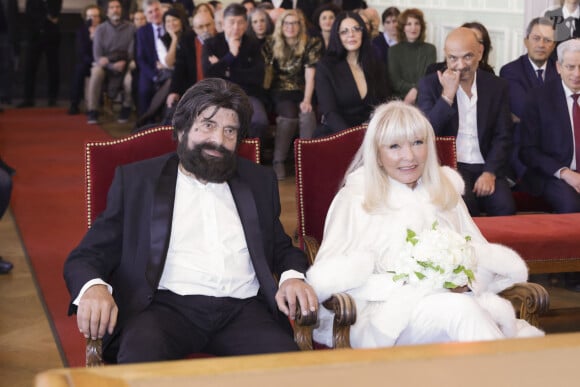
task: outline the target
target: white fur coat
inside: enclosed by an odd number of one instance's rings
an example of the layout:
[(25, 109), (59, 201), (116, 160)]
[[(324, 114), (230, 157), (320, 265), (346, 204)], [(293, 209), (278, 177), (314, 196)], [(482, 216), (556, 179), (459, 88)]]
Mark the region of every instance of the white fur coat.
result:
[[(475, 297), (482, 308), (488, 310), (506, 337), (519, 336), (518, 331), (523, 335), (541, 335), (542, 332), (522, 322), (517, 322), (511, 304), (495, 294), (518, 282), (524, 282), (527, 278), (527, 267), (517, 253), (507, 247), (487, 242), (471, 218), (464, 203), (460, 200), (455, 208), (447, 211), (441, 211), (431, 204), (427, 191), (419, 184), (414, 190), (394, 180), (390, 181), (389, 207), (380, 213), (370, 214), (363, 209), (363, 171), (361, 167), (349, 175), (345, 185), (339, 192), (330, 207), (325, 226), (323, 241), (314, 264), (307, 273), (307, 281), (312, 285), (321, 301), (326, 300), (332, 293), (347, 292), (355, 299), (357, 310), (357, 321), (351, 330), (351, 343), (353, 347), (392, 346), (407, 324), (417, 302), (434, 290), (421, 289), (393, 281), (392, 274), (381, 271), (381, 263), (392, 255), (393, 248), (405, 240), (407, 228), (418, 231), (431, 227), (434, 221), (438, 221), (438, 227), (452, 229), (461, 234), (470, 236), (478, 264), (475, 282), (471, 285), (472, 294), (462, 296)], [(320, 307), (319, 326), (315, 331), (315, 340), (332, 346), (332, 314)], [(463, 192), (464, 184), (458, 173), (448, 167), (442, 167), (459, 193)]]

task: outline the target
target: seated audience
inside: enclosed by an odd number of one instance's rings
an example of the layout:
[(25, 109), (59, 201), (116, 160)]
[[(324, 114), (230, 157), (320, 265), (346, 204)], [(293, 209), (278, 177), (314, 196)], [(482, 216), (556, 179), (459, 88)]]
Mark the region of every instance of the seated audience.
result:
[(419, 85), (418, 106), (427, 116), (438, 136), (456, 136), (458, 169), (465, 182), (465, 191), (463, 197), (472, 216), (479, 216), (482, 211), (492, 216), (515, 214), (515, 205), (507, 178), (510, 171), (510, 160), (513, 143), (513, 129), (509, 104), (509, 87), (506, 81), (478, 68), (482, 55), (482, 47), (473, 31), (468, 28), (461, 27), (449, 33), (444, 45), (447, 68), (444, 72), (438, 71), (421, 79)]
[(166, 104), (168, 109), (173, 109), (181, 96), (188, 88), (192, 86), (198, 81), (203, 79), (202, 58), (203, 44), (210, 38), (216, 34), (214, 21), (211, 14), (206, 12), (197, 12), (193, 18), (193, 26), (194, 34), (187, 31), (182, 35), (176, 53), (176, 57), (175, 66), (170, 87), (170, 91), (167, 97)]
[(132, 20), (137, 30), (138, 29), (147, 24), (147, 20), (145, 15), (143, 11), (141, 10), (137, 10), (132, 16)]
[[(291, 238), (285, 234), (279, 219), (280, 206), (277, 182), (270, 169), (236, 156), (236, 149), (249, 127), (253, 107), (240, 87), (221, 79), (212, 78), (201, 81), (188, 90), (178, 104), (173, 120), (178, 152), (118, 167), (109, 192), (106, 209), (95, 221), (77, 248), (72, 251), (64, 265), (64, 275), (71, 297), (69, 313), (77, 313), (78, 330), (87, 338), (103, 338), (103, 357), (107, 362), (130, 363), (181, 359), (189, 354), (202, 352), (222, 356), (294, 351), (298, 349), (293, 339), (288, 317), (294, 320), (297, 304), (306, 315), (316, 311), (318, 302), (314, 292), (303, 280), (308, 263), (302, 251), (292, 246)], [(279, 284), (274, 280), (273, 273), (280, 278)]]
[(168, 4), (173, 8), (181, 10), (183, 10), (186, 14), (189, 17), (193, 16), (195, 5), (193, 0), (160, 0), (160, 2), (164, 4)]
[(322, 47), (322, 43), (318, 37), (308, 37), (304, 17), (299, 10), (286, 10), (278, 20), (273, 34), (263, 46), (264, 59), (270, 68), (271, 74), (270, 96), (274, 104), (277, 116), (273, 162), (273, 167), (279, 180), (286, 178), (285, 161), (297, 128), (299, 128), (301, 138), (311, 138), (316, 127), (316, 120), (312, 102), (315, 80), (316, 64), (320, 58)]
[[(121, 5), (122, 9), (122, 20), (130, 21), (130, 15), (136, 14), (141, 5), (141, 1), (137, 0), (120, 0)], [(97, 5), (102, 9), (106, 9), (108, 6), (108, 0), (97, 0)]]
[(101, 12), (97, 5), (88, 5), (83, 11), (83, 20), (85, 21), (77, 31), (76, 36), (76, 62), (71, 83), (71, 101), (68, 114), (73, 115), (80, 114), (79, 105), (84, 96), (85, 84), (85, 78), (90, 76), (91, 69), (93, 62), (93, 40), (95, 31), (97, 27), (102, 21)]
[(332, 27), (328, 50), (317, 66), (316, 77), (316, 91), (319, 103), (319, 112), (322, 117), (322, 121), (316, 132), (315, 137), (327, 135), (367, 122), (375, 105), (385, 102), (390, 96), (390, 89), (386, 76), (386, 72), (374, 55), (368, 32), (360, 15), (352, 12), (341, 12), (337, 17)]
[(362, 15), (364, 15), (368, 21), (370, 27), (369, 31), (371, 40), (377, 37), (380, 33), (379, 27), (380, 23), (380, 19), (377, 9), (370, 7), (361, 10)]
[[(325, 222), (324, 237), (314, 263), (307, 273), (307, 282), (312, 285), (321, 301), (328, 299), (333, 293), (346, 292), (355, 299), (357, 319), (350, 331), (350, 342), (353, 348), (366, 348), (435, 343), (492, 340), (513, 337), (542, 336), (543, 332), (516, 317), (511, 303), (495, 294), (516, 283), (526, 281), (528, 272), (524, 260), (514, 251), (501, 245), (488, 243), (472, 220), (461, 198), (464, 183), (456, 170), (438, 165), (434, 132), (429, 122), (417, 108), (395, 101), (378, 107), (373, 115), (361, 146), (345, 176), (344, 184), (332, 202)], [(319, 327), (314, 330), (314, 340), (327, 345), (332, 345), (333, 316), (327, 309), (319, 308)]]
[(127, 122), (132, 109), (131, 76), (127, 66), (133, 60), (135, 28), (133, 24), (121, 18), (122, 13), (121, 2), (117, 0), (108, 0), (107, 13), (108, 20), (98, 26), (95, 32), (93, 42), (93, 53), (94, 61), (88, 87), (88, 124), (94, 124), (98, 123), (98, 108), (101, 97), (101, 91), (106, 79), (107, 81), (107, 94), (113, 98), (123, 89), (122, 107), (117, 121), (123, 123)]
[(314, 28), (313, 36), (319, 36), (323, 43), (323, 52), (327, 49), (329, 44), (332, 26), (336, 17), (340, 10), (337, 6), (332, 3), (328, 4), (324, 4), (319, 7), (315, 10), (313, 14)]
[(555, 47), (554, 32), (551, 21), (546, 18), (533, 18), (528, 25), (524, 41), (527, 51), (517, 59), (503, 66), (500, 71), (500, 76), (508, 81), (509, 85), (511, 113), (514, 124), (514, 147), (511, 161), (516, 181), (520, 180), (526, 171), (518, 155), (520, 147), (519, 141), (520, 137), (520, 118), (523, 114), (525, 101), (531, 89), (538, 87), (553, 79), (559, 79), (555, 63), (550, 56)]
[[(171, 83), (176, 61), (176, 57), (177, 47), (179, 43), (186, 34), (185, 30), (187, 26), (185, 15), (175, 8), (171, 8), (163, 14), (162, 24), (166, 32), (160, 39), (162, 44), (157, 46), (157, 52), (158, 60), (156, 64), (156, 74), (153, 79), (154, 85), (154, 94), (146, 111), (141, 115), (137, 121), (136, 128), (148, 124), (160, 122), (160, 114), (170, 91)], [(194, 39), (193, 33), (188, 33), (188, 39)]]
[(273, 33), (274, 29), (274, 25), (270, 17), (266, 11), (260, 8), (256, 8), (248, 14), (248, 19), (249, 27), (247, 30), (247, 34), (258, 40), (262, 45), (265, 43), (267, 37)]
[(256, 8), (256, 4), (254, 0), (242, 0), (241, 3), (246, 9), (248, 15)]
[(415, 8), (405, 10), (405, 11), (399, 15), (397, 27), (398, 39), (398, 43), (389, 49), (388, 64), (388, 73), (392, 84), (394, 96), (401, 99), (406, 103), (413, 104), (416, 102), (417, 94), (417, 84), (419, 80), (425, 73), (428, 66), (436, 61), (436, 48), (431, 44), (425, 42), (426, 29), (426, 25), (422, 11)]
[(565, 213), (580, 212), (580, 175), (579, 171), (580, 153), (580, 108), (578, 98), (580, 94), (580, 79), (578, 75), (580, 67), (580, 40), (574, 39), (560, 43), (557, 49), (558, 55), (557, 69), (562, 79), (547, 80), (544, 85), (531, 89), (521, 119), (520, 158), (528, 172), (524, 176), (524, 186), (534, 195), (540, 195), (547, 201), (556, 213)]
[(388, 65), (388, 50), (390, 46), (397, 44), (397, 19), (400, 13), (399, 9), (395, 7), (388, 7), (382, 14), (383, 32), (377, 36), (372, 41), (373, 47), (378, 57), (386, 68)]
[(233, 3), (224, 8), (224, 32), (220, 33), (206, 41), (203, 46), (202, 62), (204, 77), (213, 77), (225, 79), (235, 83), (242, 87), (248, 96), (252, 104), (253, 110), (252, 120), (248, 134), (251, 137), (263, 138), (269, 126), (269, 122), (264, 105), (265, 95), (263, 87), (264, 71), (264, 62), (261, 52), (261, 45), (257, 40), (245, 34), (248, 26), (246, 10), (241, 4)]

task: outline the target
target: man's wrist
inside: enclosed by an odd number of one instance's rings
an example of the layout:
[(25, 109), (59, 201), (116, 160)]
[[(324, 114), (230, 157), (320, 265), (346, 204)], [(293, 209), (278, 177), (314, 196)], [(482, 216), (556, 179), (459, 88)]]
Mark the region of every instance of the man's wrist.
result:
[(443, 100), (449, 104), (451, 106), (453, 103), (453, 98), (451, 98), (447, 96), (444, 94), (441, 95), (441, 96)]

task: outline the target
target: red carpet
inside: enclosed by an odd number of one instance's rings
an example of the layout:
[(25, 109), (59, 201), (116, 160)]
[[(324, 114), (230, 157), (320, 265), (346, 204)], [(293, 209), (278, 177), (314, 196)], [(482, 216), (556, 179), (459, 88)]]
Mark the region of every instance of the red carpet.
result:
[(5, 161), (16, 169), (11, 207), (26, 251), (32, 265), (36, 279), (64, 357), (69, 366), (84, 366), (84, 340), (76, 328), (76, 318), (67, 316), (69, 297), (62, 275), (63, 264), (69, 252), (74, 248), (86, 231), (84, 195), (84, 145), (86, 141), (109, 139), (109, 135), (96, 126), (88, 126), (84, 115), (68, 116), (64, 109), (23, 109), (19, 110), (8, 110), (0, 114), (0, 154)]

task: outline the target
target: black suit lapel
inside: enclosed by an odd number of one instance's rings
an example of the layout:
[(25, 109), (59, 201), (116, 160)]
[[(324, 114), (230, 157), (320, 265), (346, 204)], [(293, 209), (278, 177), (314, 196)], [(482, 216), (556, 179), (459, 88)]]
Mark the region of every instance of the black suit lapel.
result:
[(147, 265), (146, 274), (146, 278), (153, 288), (157, 288), (165, 261), (171, 232), (171, 226), (175, 197), (175, 189), (177, 176), (178, 160), (177, 155), (173, 155), (167, 162), (163, 168), (155, 189), (152, 207), (150, 229), (150, 258)]
[(240, 218), (244, 232), (248, 249), (256, 275), (259, 281), (261, 290), (274, 314), (276, 315), (277, 307), (274, 297), (277, 291), (277, 285), (274, 280), (273, 275), (268, 266), (264, 250), (263, 241), (263, 237), (260, 226), (257, 209), (254, 197), (249, 186), (236, 175), (228, 181)]
[(488, 87), (482, 86), (486, 83), (487, 74), (483, 75), (484, 71), (478, 70), (477, 71), (476, 87), (477, 97), (477, 129), (480, 148), (483, 154), (482, 146), (484, 143), (484, 135), (487, 124), (488, 117), (490, 104), (490, 97), (494, 94), (489, 92)]

